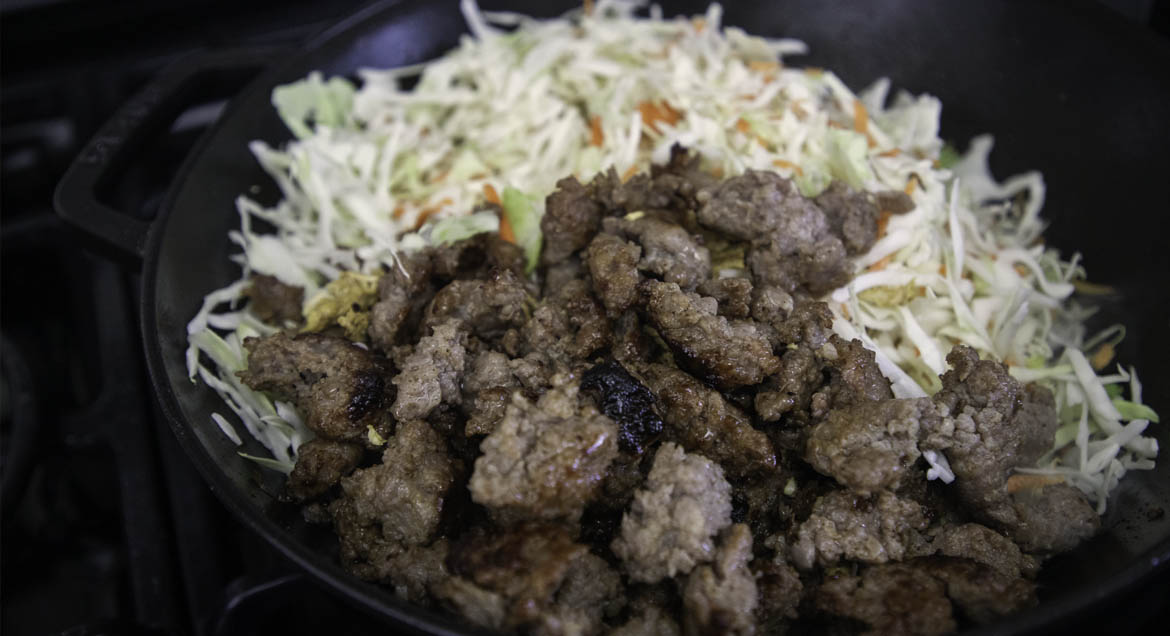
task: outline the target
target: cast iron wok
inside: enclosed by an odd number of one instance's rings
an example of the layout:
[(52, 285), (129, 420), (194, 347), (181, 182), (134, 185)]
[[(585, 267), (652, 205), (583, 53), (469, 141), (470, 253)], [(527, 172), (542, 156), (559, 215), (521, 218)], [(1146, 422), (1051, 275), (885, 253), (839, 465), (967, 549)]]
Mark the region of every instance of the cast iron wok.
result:
[[(935, 94), (943, 100), (943, 136), (961, 146), (981, 131), (998, 135), (992, 164), (1000, 177), (1029, 169), (1041, 169), (1049, 185), (1045, 216), (1053, 222), (1047, 238), (1068, 253), (1079, 249), (1095, 281), (1118, 290), (1105, 300), (1101, 324), (1122, 319), (1129, 328), (1120, 359), (1141, 369), (1148, 401), (1163, 414), (1170, 414), (1170, 370), (1162, 359), (1170, 352), (1166, 275), (1170, 272), (1170, 254), (1160, 248), (1168, 229), (1167, 158), (1170, 136), (1164, 119), (1170, 109), (1170, 45), (1089, 2), (800, 2), (734, 3), (727, 7), (725, 21), (756, 33), (803, 38), (812, 54), (791, 62), (831, 68), (856, 89), (883, 75), (891, 77), (895, 87)], [(141, 321), (150, 374), (162, 409), (187, 453), (228, 508), (295, 562), (354, 603), (400, 627), (435, 633), (466, 632), (455, 620), (402, 603), (386, 590), (350, 577), (337, 563), (335, 541), (327, 530), (305, 525), (296, 509), (278, 500), (283, 478), (246, 461), (210, 421), (211, 411), (227, 412), (211, 391), (188, 380), (184, 366), (185, 327), (206, 293), (237, 278), (226, 233), (238, 225), (233, 200), (254, 186), (271, 201), (275, 191), (246, 148), (251, 139), (277, 143), (289, 138), (269, 104), (270, 89), (315, 71), (351, 76), (360, 67), (389, 67), (430, 59), (452, 46), (465, 27), (455, 3), (404, 0), (379, 3), (334, 27), (269, 68), (242, 92), (185, 162), (157, 219), (150, 225), (98, 203), (94, 195), (140, 142), (143, 130), (158, 123), (204, 70), (257, 60), (226, 53), (179, 67), (159, 78), (110, 122), (71, 168), (57, 191), (57, 208), (70, 222), (143, 262)], [(1040, 578), (1041, 605), (976, 633), (1022, 633), (1055, 629), (1104, 599), (1122, 593), (1158, 569), (1170, 554), (1170, 471), (1162, 461), (1156, 470), (1129, 475), (1113, 499), (1101, 534), (1073, 553), (1050, 561)], [(553, 15), (574, 4), (528, 1), (509, 6), (534, 15)], [(701, 13), (703, 3), (670, 3), (667, 13)], [(1152, 426), (1164, 447), (1170, 444), (1165, 426)], [(251, 441), (245, 450), (261, 452)]]

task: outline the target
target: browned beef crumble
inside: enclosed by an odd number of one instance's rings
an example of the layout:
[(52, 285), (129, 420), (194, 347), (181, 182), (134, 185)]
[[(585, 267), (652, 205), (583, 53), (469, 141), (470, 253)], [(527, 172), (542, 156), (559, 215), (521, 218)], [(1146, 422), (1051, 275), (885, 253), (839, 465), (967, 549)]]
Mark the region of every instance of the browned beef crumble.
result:
[[(940, 392), (932, 398), (896, 400), (871, 351), (834, 335), (828, 307), (814, 298), (848, 280), (854, 271), (849, 256), (863, 252), (876, 240), (882, 215), (904, 213), (914, 206), (903, 193), (860, 193), (838, 184), (808, 200), (787, 179), (762, 171), (720, 181), (700, 171), (697, 158), (676, 147), (668, 164), (623, 182), (612, 169), (585, 183), (566, 177), (546, 200), (541, 266), (529, 277), (520, 249), (492, 234), (405, 254), (380, 280), (365, 344), (327, 335), (278, 333), (244, 342), (250, 356), (243, 383), (295, 405), (317, 438), (302, 445), (287, 484), (289, 496), (336, 529), (345, 567), (415, 603), (445, 609), (482, 628), (523, 634), (642, 635), (788, 634), (827, 626), (840, 633), (941, 634), (994, 619), (1036, 603), (1034, 578), (1043, 557), (1070, 549), (1097, 529), (1099, 521), (1083, 495), (1067, 484), (1008, 491), (1008, 476), (1050, 449), (1056, 425), (1052, 396), (961, 346), (951, 352)], [(300, 318), (300, 291), (257, 276), (250, 293), (259, 317), (285, 329)], [(945, 453), (958, 479), (948, 486), (925, 479), (925, 451)], [(745, 255), (742, 269), (712, 271), (712, 253)]]

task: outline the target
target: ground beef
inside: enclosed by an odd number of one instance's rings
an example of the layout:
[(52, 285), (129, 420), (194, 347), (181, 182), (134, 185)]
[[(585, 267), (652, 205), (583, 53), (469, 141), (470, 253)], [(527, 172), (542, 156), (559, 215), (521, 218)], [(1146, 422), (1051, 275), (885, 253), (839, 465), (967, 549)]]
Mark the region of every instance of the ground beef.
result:
[(590, 243), (585, 256), (593, 283), (593, 288), (611, 316), (617, 316), (634, 304), (638, 297), (638, 285), (641, 279), (637, 267), (641, 254), (641, 248), (637, 245), (611, 234), (599, 234)]
[(533, 524), (525, 524), (511, 530), (493, 534), (473, 533), (452, 545), (447, 565), (453, 577), (435, 586), (436, 595), (471, 621), (483, 627), (499, 630), (521, 629), (536, 634), (594, 634), (600, 631), (602, 611), (606, 603), (620, 594), (620, 581), (604, 562), (588, 553), (587, 547), (574, 543), (564, 527)]
[(1003, 535), (987, 527), (974, 523), (966, 523), (957, 525), (945, 525), (932, 532), (931, 550), (939, 555), (962, 558), (985, 565), (1009, 578), (1017, 578), (1022, 576), (1033, 577), (1038, 570), (1039, 564), (1035, 558), (1022, 552), (1015, 543)]
[(765, 434), (753, 428), (749, 417), (733, 405), (727, 403), (721, 394), (678, 369), (665, 365), (646, 365), (642, 371), (647, 383), (663, 408), (666, 438), (679, 444), (688, 452), (698, 453), (721, 464), (728, 473), (738, 478), (754, 474), (775, 471), (776, 459), (770, 442)]
[(757, 615), (759, 622), (759, 631), (766, 634), (784, 633), (786, 624), (799, 616), (798, 608), (802, 600), (804, 587), (796, 569), (786, 562), (782, 554), (773, 559), (756, 559), (751, 563), (755, 574), (759, 600)]
[(577, 278), (567, 284), (550, 297), (546, 297), (537, 307), (521, 331), (524, 354), (537, 353), (559, 363), (569, 365), (586, 360), (612, 343), (612, 332), (603, 307), (592, 294), (586, 281)]
[(887, 564), (868, 567), (858, 575), (844, 574), (827, 578), (815, 593), (815, 608), (829, 614), (861, 621), (869, 628), (863, 634), (878, 636), (928, 636), (946, 634), (955, 631), (957, 627), (944, 582), (919, 569), (905, 564)]
[(861, 493), (871, 493), (886, 489), (896, 489), (921, 455), (917, 443), (926, 430), (934, 430), (941, 426), (941, 417), (935, 404), (928, 398), (870, 402), (831, 411), (826, 418), (811, 429), (807, 444), (805, 458), (811, 466), (823, 474), (833, 477), (842, 485)]
[(697, 288), (698, 294), (714, 298), (718, 301), (718, 315), (734, 319), (745, 319), (751, 317), (752, 294), (753, 288), (750, 280), (746, 278), (735, 277), (731, 278), (710, 279), (704, 282)]
[(455, 318), (435, 327), (432, 334), (421, 339), (404, 363), (401, 371), (392, 381), (397, 388), (397, 397), (392, 408), (393, 415), (400, 420), (427, 418), (433, 409), (442, 403), (457, 405), (462, 401), (461, 383), (467, 358), (466, 350), (467, 336), (462, 328), (464, 323)]
[(754, 398), (754, 406), (757, 416), (767, 422), (774, 422), (789, 414), (789, 421), (797, 423), (808, 423), (812, 394), (825, 384), (822, 362), (812, 349), (799, 346), (785, 351), (781, 357), (777, 372), (768, 378)]
[(671, 349), (678, 364), (695, 375), (721, 389), (729, 389), (758, 384), (766, 377), (777, 370), (780, 361), (772, 354), (772, 346), (751, 321), (730, 321), (717, 315), (717, 301), (682, 291), (677, 284), (646, 281), (646, 312), (648, 319)]
[(705, 634), (750, 635), (756, 632), (755, 610), (758, 604), (758, 592), (754, 575), (749, 566), (752, 556), (752, 534), (744, 524), (734, 524), (723, 533), (714, 561), (710, 564), (697, 566), (688, 576), (683, 593), (684, 610), (683, 619), (683, 633), (689, 636)]
[(491, 433), (504, 415), (507, 406), (511, 400), (511, 395), (520, 385), (512, 371), (509, 358), (504, 353), (489, 350), (480, 352), (473, 360), (467, 369), (462, 388), (463, 394), (463, 407), (468, 416), (464, 430), (466, 435), (485, 435)]
[(610, 632), (610, 636), (680, 636), (679, 627), (669, 613), (658, 607), (650, 606), (633, 616), (624, 624)]
[(1011, 495), (1011, 502), (1016, 521), (1005, 528), (1009, 534), (1025, 551), (1048, 554), (1069, 551), (1096, 533), (1100, 526), (1100, 519), (1081, 491), (1066, 483), (1059, 483), (1037, 488), (1024, 489)]
[[(857, 339), (847, 341), (833, 333), (826, 345), (821, 348), (821, 355), (826, 361), (826, 368), (829, 374), (828, 391), (830, 408), (840, 408), (863, 403), (892, 399), (894, 397), (889, 381), (881, 372), (876, 361), (875, 353), (867, 348)], [(814, 418), (820, 416), (814, 412)]]
[(976, 562), (963, 559), (943, 557), (930, 557), (909, 562), (910, 566), (927, 573), (944, 584), (947, 595), (960, 613), (976, 623), (985, 623), (1036, 605), (1035, 584), (1016, 577), (1007, 576), (991, 568)]
[(289, 476), (286, 486), (289, 493), (294, 499), (303, 501), (319, 497), (356, 468), (363, 454), (362, 446), (355, 444), (318, 438), (301, 445), (297, 450), (297, 460)]
[(637, 266), (639, 270), (665, 282), (678, 284), (683, 290), (692, 290), (710, 277), (711, 259), (708, 249), (686, 230), (678, 225), (649, 214), (634, 219), (620, 218), (608, 218), (603, 221), (603, 228), (606, 233), (613, 234), (634, 242), (641, 246), (641, 257)]
[(393, 401), (394, 391), (387, 379), (389, 372), (384, 360), (345, 339), (317, 334), (303, 334), (294, 338), (280, 332), (262, 338), (246, 338), (243, 344), (248, 353), (248, 368), (238, 374), (241, 379), (250, 388), (268, 392), (280, 399), (290, 400), (304, 417), (305, 424), (320, 437), (334, 440), (364, 442), (370, 426), (384, 435), (389, 433), (390, 425), (386, 410)]
[(557, 182), (557, 189), (547, 197), (544, 214), (541, 219), (543, 242), (541, 261), (549, 265), (557, 264), (588, 245), (600, 227), (603, 208), (593, 197), (590, 191), (574, 177), (568, 177)]
[(644, 489), (637, 492), (630, 510), (623, 516), (620, 535), (611, 546), (614, 554), (622, 561), (631, 580), (653, 583), (667, 577), (688, 573), (698, 564), (709, 561), (715, 556), (714, 536), (731, 524), (730, 488), (719, 465), (697, 454), (689, 455), (673, 443), (665, 443), (658, 451)]
[(304, 297), (303, 287), (284, 284), (277, 277), (262, 274), (253, 276), (245, 294), (250, 300), (249, 308), (256, 317), (269, 324), (283, 326), (287, 323), (299, 323), (302, 319), (302, 309)]
[(518, 519), (567, 520), (573, 524), (579, 519), (585, 506), (597, 493), (608, 467), (617, 454), (617, 427), (614, 422), (590, 407), (577, 407), (577, 385), (568, 385), (551, 390), (535, 405), (516, 394), (499, 426), (481, 444), (482, 456), (476, 461), (469, 485), (473, 501), (487, 507), (496, 519), (507, 523)]
[(394, 559), (410, 548), (426, 545), (433, 537), (438, 528), (447, 493), (455, 481), (456, 472), (446, 453), (446, 442), (427, 423), (420, 421), (398, 422), (397, 431), (387, 441), (381, 464), (357, 471), (341, 480), (343, 496), (332, 504), (331, 511), (341, 544), (341, 556), (345, 566), (363, 578), (377, 580), (395, 580), (398, 565)]
[(424, 334), (451, 320), (458, 320), (463, 330), (485, 340), (499, 339), (508, 328), (517, 328), (523, 325), (527, 319), (528, 293), (520, 278), (510, 270), (494, 269), (486, 278), (455, 280), (439, 290), (427, 307), (420, 330)]
[(416, 603), (423, 603), (429, 600), (429, 591), (432, 587), (450, 576), (445, 563), (448, 555), (449, 545), (447, 538), (439, 538), (430, 546), (411, 546), (401, 553), (389, 558), (384, 569), (389, 575), (388, 582), (398, 597)]
[(378, 300), (371, 309), (368, 335), (373, 345), (387, 352), (397, 344), (409, 339), (420, 319), (423, 311), (435, 293), (435, 288), (432, 277), (431, 253), (428, 249), (400, 254), (396, 266), (378, 280)]
[(942, 387), (933, 400), (950, 414), (943, 426), (923, 439), (919, 448), (944, 451), (956, 478), (955, 486), (960, 499), (981, 519), (1005, 531), (1028, 549), (1067, 549), (1095, 531), (1099, 522), (1083, 495), (1071, 487), (1053, 487), (1010, 494), (1006, 483), (1015, 467), (1033, 465), (1042, 453), (1050, 447), (1058, 422), (1051, 393), (1039, 387), (1025, 388), (1009, 374), (1004, 364), (979, 360), (975, 350), (958, 345), (946, 358), (952, 369), (942, 376)]
[(504, 270), (509, 271), (520, 279), (524, 279), (526, 261), (523, 251), (520, 247), (503, 239), (496, 233), (480, 233), (463, 240), (420, 250), (429, 256), (434, 278), (441, 283), (458, 279), (479, 279), (490, 278), (495, 271)]
[(818, 564), (823, 566), (832, 565), (841, 559), (877, 563), (902, 560), (906, 554), (924, 541), (918, 533), (927, 527), (927, 519), (920, 505), (912, 501), (903, 500), (888, 492), (868, 497), (845, 491), (835, 491), (818, 499), (808, 520), (801, 524), (791, 551), (792, 560), (798, 567), (807, 570)]
[(832, 232), (841, 239), (848, 254), (852, 256), (863, 253), (869, 249), (877, 238), (879, 209), (872, 197), (868, 193), (855, 191), (843, 182), (833, 181), (828, 188), (814, 199), (815, 203), (824, 213)]

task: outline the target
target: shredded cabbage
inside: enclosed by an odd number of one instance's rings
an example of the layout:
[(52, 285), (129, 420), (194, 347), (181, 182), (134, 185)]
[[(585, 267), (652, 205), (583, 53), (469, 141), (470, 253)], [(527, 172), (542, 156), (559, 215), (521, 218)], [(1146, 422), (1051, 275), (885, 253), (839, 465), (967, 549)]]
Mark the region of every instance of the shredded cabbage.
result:
[[(245, 366), (242, 338), (274, 331), (238, 305), (252, 273), (266, 273), (303, 288), (310, 304), (344, 273), (372, 277), (397, 264), (398, 253), (500, 229), (494, 212), (474, 212), (489, 191), (502, 192), (501, 208), (532, 270), (540, 253), (543, 200), (566, 174), (584, 181), (611, 167), (623, 176), (667, 160), (676, 142), (701, 153), (706, 171), (729, 176), (751, 169), (772, 170), (795, 180), (801, 192), (812, 197), (837, 179), (867, 191), (905, 190), (917, 206), (910, 213), (890, 218), (880, 239), (855, 261), (857, 276), (827, 297), (838, 333), (870, 347), (897, 397), (923, 397), (937, 390), (946, 352), (960, 342), (1007, 364), (1017, 379), (1042, 383), (1054, 390), (1061, 419), (1054, 450), (1028, 471), (1062, 476), (1086, 492), (1103, 511), (1109, 493), (1126, 471), (1152, 468), (1158, 444), (1142, 434), (1157, 415), (1143, 403), (1136, 371), (1099, 376), (1085, 356), (1103, 343), (1116, 344), (1120, 329), (1087, 340), (1083, 323), (1090, 312), (1069, 300), (1084, 274), (1077, 255), (1067, 262), (1040, 242), (1045, 182), (1035, 171), (998, 183), (987, 168), (992, 137), (977, 137), (961, 156), (938, 137), (942, 104), (932, 95), (890, 94), (890, 82), (883, 78), (856, 95), (831, 72), (787, 66), (782, 56), (806, 52), (800, 41), (755, 37), (721, 23), (722, 9), (714, 3), (702, 17), (665, 19), (652, 7), (649, 19), (634, 16), (643, 3), (633, 0), (599, 0), (591, 14), (574, 11), (558, 19), (537, 20), (514, 13), (481, 12), (473, 0), (460, 2), (471, 33), (454, 50), (426, 64), (390, 70), (363, 70), (361, 88), (316, 74), (273, 92), (273, 103), (296, 138), (278, 149), (256, 141), (250, 147), (283, 196), (270, 208), (242, 195), (236, 203), (241, 225), (230, 237), (241, 249), (242, 279), (210, 294), (189, 325), (188, 373), (208, 383), (285, 470), (310, 434), (291, 405), (271, 401), (241, 384), (233, 372)], [(929, 478), (954, 479), (942, 453), (928, 454)], [(219, 415), (214, 421), (231, 438), (235, 430)], [(413, 76), (419, 81), (408, 91), (402, 81)]]

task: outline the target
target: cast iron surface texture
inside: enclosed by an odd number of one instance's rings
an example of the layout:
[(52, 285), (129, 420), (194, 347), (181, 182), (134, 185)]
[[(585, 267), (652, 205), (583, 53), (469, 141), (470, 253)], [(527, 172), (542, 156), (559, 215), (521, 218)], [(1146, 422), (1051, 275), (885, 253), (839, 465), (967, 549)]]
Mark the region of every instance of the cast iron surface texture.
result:
[[(1170, 351), (1166, 277), (1170, 256), (1159, 243), (1167, 233), (1166, 149), (1170, 140), (1163, 116), (1170, 111), (1170, 46), (1088, 3), (908, 2), (857, 3), (802, 1), (727, 6), (725, 21), (762, 34), (798, 37), (810, 43), (811, 55), (790, 62), (832, 68), (855, 89), (884, 74), (899, 88), (938, 95), (944, 102), (943, 136), (962, 145), (974, 134), (989, 131), (998, 134), (993, 166), (1000, 177), (1031, 168), (1043, 171), (1050, 189), (1044, 215), (1053, 222), (1048, 240), (1067, 251), (1080, 250), (1095, 281), (1116, 286), (1122, 293), (1105, 307), (1111, 318), (1124, 320), (1130, 330), (1120, 358), (1141, 368), (1148, 402), (1165, 415), (1170, 371), (1160, 358)], [(233, 200), (256, 185), (270, 199), (274, 189), (246, 149), (252, 138), (277, 143), (289, 138), (268, 103), (271, 88), (316, 70), (349, 76), (360, 67), (387, 67), (427, 60), (451, 47), (465, 27), (454, 2), (406, 1), (377, 4), (307, 44), (303, 52), (262, 76), (237, 99), (188, 160), (149, 239), (144, 267), (143, 324), (149, 367), (162, 406), (179, 439), (213, 489), (233, 512), (295, 561), (367, 609), (412, 630), (445, 633), (465, 631), (456, 621), (403, 604), (384, 589), (355, 580), (337, 565), (335, 542), (326, 530), (305, 525), (295, 509), (276, 500), (283, 479), (242, 459), (209, 419), (211, 411), (226, 411), (211, 391), (187, 381), (184, 365), (185, 325), (198, 308), (204, 294), (237, 278), (226, 233), (238, 223)], [(1156, 470), (1130, 475), (1115, 496), (1101, 534), (1076, 552), (1051, 561), (1040, 578), (1042, 605), (976, 633), (1017, 633), (1057, 629), (1094, 604), (1137, 583), (1170, 555), (1170, 515), (1157, 513), (1170, 505), (1170, 472), (1163, 461)], [(510, 6), (535, 15), (550, 15), (567, 6), (525, 1)], [(699, 2), (667, 6), (668, 13), (701, 13)], [(1170, 445), (1165, 427), (1154, 427), (1163, 447)]]

